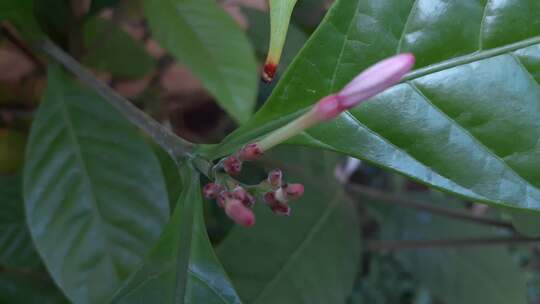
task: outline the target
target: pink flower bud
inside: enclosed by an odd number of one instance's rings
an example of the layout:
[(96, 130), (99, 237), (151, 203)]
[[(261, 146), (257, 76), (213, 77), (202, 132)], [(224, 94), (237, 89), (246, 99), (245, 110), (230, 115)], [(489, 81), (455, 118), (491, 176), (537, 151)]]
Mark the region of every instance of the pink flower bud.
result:
[(245, 145), (240, 151), (240, 157), (238, 157), (242, 160), (251, 161), (259, 159), (264, 153), (264, 151), (259, 147), (257, 143), (252, 143)]
[(276, 196), (276, 192), (272, 191), (264, 194), (264, 199), (266, 203), (272, 211), (274, 213), (278, 215), (287, 216), (289, 216), (291, 212), (291, 208), (288, 206), (286, 202), (282, 202), (277, 199)]
[(349, 109), (377, 94), (398, 83), (404, 75), (410, 71), (414, 65), (415, 61), (414, 54), (406, 53), (394, 56), (379, 62), (369, 68), (356, 77), (337, 94), (339, 97), (341, 106), (344, 110)]
[(239, 186), (237, 186), (233, 191), (232, 193), (234, 198), (240, 200), (247, 208), (252, 207), (255, 203), (255, 198), (248, 192), (243, 188)]
[(223, 187), (221, 185), (214, 183), (207, 183), (203, 188), (203, 194), (205, 198), (209, 199), (213, 199), (217, 197), (219, 193), (223, 190)]
[(280, 203), (281, 204), (277, 204), (270, 206), (271, 210), (275, 213), (274, 214), (282, 216), (290, 216), (292, 210), (291, 210), (290, 206), (286, 204)]
[(255, 223), (255, 218), (254, 214), (251, 209), (247, 208), (240, 200), (236, 199), (232, 199), (227, 201), (225, 205), (225, 213), (238, 224), (245, 227), (252, 227)]
[(314, 106), (313, 113), (317, 121), (325, 121), (333, 119), (342, 113), (342, 112), (351, 108), (396, 84), (400, 81), (402, 77), (412, 69), (415, 61), (414, 55), (407, 53), (394, 56), (380, 62), (370, 67), (355, 78), (338, 93), (327, 96), (322, 99)]
[(270, 185), (273, 189), (277, 189), (277, 188), (281, 187), (282, 183), (282, 171), (279, 169), (275, 169), (269, 172), (267, 180)]
[(304, 192), (304, 187), (303, 185), (298, 183), (293, 183), (295, 184), (288, 184), (285, 186), (284, 186), (286, 194), (288, 199), (296, 199), (302, 196)]
[(223, 164), (225, 172), (232, 176), (236, 176), (237, 175), (241, 172), (242, 168), (242, 161), (235, 155), (231, 155), (224, 160)]

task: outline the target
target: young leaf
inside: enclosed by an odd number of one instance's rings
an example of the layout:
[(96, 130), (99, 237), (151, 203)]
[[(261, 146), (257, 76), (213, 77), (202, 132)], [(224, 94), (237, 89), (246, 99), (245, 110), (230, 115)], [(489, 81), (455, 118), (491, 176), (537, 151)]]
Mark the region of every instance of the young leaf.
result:
[(22, 176), (0, 176), (0, 200), (1, 204), (0, 221), (0, 266), (5, 267), (19, 267), (26, 268), (33, 267), (39, 264), (39, 259), (26, 224), (22, 194)]
[(234, 22), (214, 0), (171, 0), (167, 1), (153, 0), (144, 1), (144, 9), (153, 35), (161, 45), (191, 70), (193, 74), (201, 80), (205, 86), (223, 108), (235, 119), (240, 122), (246, 121), (250, 116), (253, 110), (256, 95), (257, 83), (257, 75), (254, 54), (244, 34)]
[(271, 213), (265, 206), (257, 205), (257, 224), (248, 230), (243, 228), (235, 227), (220, 246), (218, 252), (220, 259), (227, 270), (241, 297), (246, 303), (255, 304), (277, 303), (284, 304), (293, 304), (343, 303), (352, 289), (354, 278), (359, 267), (360, 245), (359, 225), (355, 210), (344, 196), (340, 187), (332, 177), (336, 157), (323, 153), (305, 150), (300, 153), (289, 150), (282, 151), (279, 159), (287, 160), (286, 164), (295, 164), (291, 166), (280, 166), (284, 171), (287, 180), (300, 181), (305, 184), (305, 194), (291, 205), (293, 209), (291, 217), (278, 217)]
[(271, 82), (275, 74), (280, 61), (281, 56), (287, 35), (292, 12), (297, 0), (269, 0), (270, 16), (270, 41), (267, 56), (263, 70), (262, 77), (264, 81)]
[(212, 156), (224, 154), (288, 122), (324, 96), (338, 90), (363, 69), (381, 59), (402, 52), (413, 52), (418, 59), (418, 69), (407, 76), (404, 82), (327, 124), (308, 130), (303, 136), (296, 138), (296, 143), (330, 149), (351, 155), (401, 173), (431, 186), (475, 200), (499, 206), (540, 211), (540, 148), (537, 144), (537, 135), (540, 131), (540, 90), (538, 73), (540, 65), (536, 58), (540, 55), (540, 29), (536, 13), (540, 8), (540, 2), (535, 0), (516, 0), (511, 3), (492, 1), (479, 2), (463, 0), (445, 3), (443, 11), (429, 1), (375, 0), (337, 0), (320, 26), (283, 77), (267, 103), (252, 119), (229, 137), (224, 144), (206, 153)]
[(111, 303), (150, 303), (175, 304), (192, 303), (221, 304), (225, 303), (240, 304), (239, 300), (216, 257), (207, 235), (203, 215), (203, 204), (198, 173), (188, 163), (181, 168), (182, 179), (184, 187), (171, 220), (167, 225), (159, 240), (142, 265), (119, 291), (115, 296)]
[(84, 42), (88, 52), (83, 59), (84, 63), (98, 70), (110, 73), (117, 76), (135, 78), (142, 77), (151, 71), (155, 64), (154, 60), (139, 43), (126, 33), (113, 22), (98, 18), (94, 18), (85, 22), (84, 27)]
[(165, 184), (158, 162), (151, 149), (116, 110), (94, 93), (79, 86), (57, 67), (51, 67), (48, 76), (48, 86), (33, 125), (27, 149), (24, 177), (24, 198), (30, 231), (40, 254), (55, 281), (72, 301), (78, 303), (101, 303), (112, 294), (137, 266), (158, 236), (169, 216), (169, 206)]

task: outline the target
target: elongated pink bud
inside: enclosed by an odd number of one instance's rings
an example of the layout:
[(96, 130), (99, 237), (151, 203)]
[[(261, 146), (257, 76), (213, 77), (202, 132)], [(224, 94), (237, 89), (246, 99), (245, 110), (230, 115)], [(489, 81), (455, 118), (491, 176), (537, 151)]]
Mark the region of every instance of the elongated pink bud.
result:
[(216, 198), (223, 189), (224, 188), (220, 185), (215, 183), (207, 183), (203, 188), (203, 194), (205, 198), (212, 199)]
[(415, 61), (414, 55), (410, 53), (404, 53), (389, 58), (379, 62), (367, 69), (356, 77), (337, 94), (339, 97), (341, 106), (346, 110), (355, 106), (361, 102), (368, 99), (394, 85), (398, 83), (404, 75), (410, 71), (414, 65)]
[(380, 62), (370, 67), (355, 78), (338, 93), (327, 96), (322, 99), (314, 106), (313, 113), (316, 121), (325, 121), (330, 120), (336, 117), (344, 111), (351, 108), (396, 84), (400, 81), (403, 76), (411, 70), (415, 61), (415, 57), (411, 54), (407, 53), (394, 56)]
[(225, 213), (238, 224), (245, 227), (252, 227), (255, 223), (255, 218), (254, 214), (251, 209), (247, 208), (240, 200), (237, 199), (227, 200), (225, 206)]
[(258, 159), (264, 154), (263, 150), (259, 147), (257, 143), (252, 143), (245, 145), (240, 151), (239, 156), (240, 160), (252, 161)]

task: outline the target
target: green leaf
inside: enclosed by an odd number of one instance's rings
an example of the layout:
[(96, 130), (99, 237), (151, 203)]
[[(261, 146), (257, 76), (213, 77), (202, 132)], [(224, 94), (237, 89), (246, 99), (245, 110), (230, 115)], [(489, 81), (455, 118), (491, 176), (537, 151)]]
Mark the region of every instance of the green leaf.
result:
[(344, 303), (352, 289), (354, 278), (359, 267), (360, 249), (359, 225), (355, 210), (344, 196), (340, 186), (331, 178), (336, 157), (304, 149), (301, 153), (291, 153), (291, 149), (282, 151), (280, 159), (287, 160), (285, 165), (279, 165), (283, 170), (287, 181), (305, 183), (304, 197), (290, 204), (293, 209), (291, 217), (280, 217), (273, 214), (262, 204), (256, 204), (257, 223), (252, 229), (234, 227), (218, 249), (218, 256), (227, 270), (242, 299), (247, 303), (312, 304)]
[(171, 157), (169, 153), (162, 149), (159, 145), (154, 142), (150, 142), (151, 145), (158, 160), (160, 164), (167, 188), (167, 192), (169, 200), (170, 210), (174, 210), (176, 204), (181, 194), (182, 188), (182, 184), (181, 177), (175, 162)]
[(338, 0), (282, 79), (265, 106), (248, 122), (226, 139), (221, 146), (207, 150), (205, 154), (214, 157), (231, 152), (243, 144), (271, 131), (295, 118), (322, 97), (339, 89), (366, 67), (388, 56), (405, 51), (413, 51), (418, 59), (417, 69), (410, 74), (403, 83), (381, 94), (333, 121), (311, 129), (295, 139), (296, 143), (339, 151), (400, 173), (434, 187), (475, 200), (500, 206), (540, 211), (540, 146), (536, 143), (540, 129), (540, 88), (538, 84), (540, 67), (540, 21), (534, 12), (540, 11), (540, 2), (535, 0), (491, 1), (475, 1), (463, 0), (446, 2), (389, 0)]
[(191, 70), (193, 74), (201, 80), (208, 91), (216, 98), (218, 103), (235, 119), (240, 122), (246, 121), (252, 113), (256, 97), (257, 83), (257, 70), (253, 52), (244, 34), (227, 13), (212, 0), (149, 0), (144, 2), (144, 9), (153, 35), (160, 44)]
[(199, 175), (190, 164), (184, 164), (180, 170), (182, 175), (182, 181), (185, 186), (171, 220), (167, 225), (159, 240), (142, 265), (115, 296), (112, 303), (158, 303), (162, 304), (197, 303), (213, 304), (234, 303), (241, 303), (227, 278), (212, 248), (204, 225), (203, 210)]
[(85, 22), (84, 27), (84, 42), (88, 52), (83, 59), (83, 63), (101, 71), (108, 72), (114, 75), (123, 77), (136, 78), (144, 76), (152, 70), (155, 64), (154, 60), (139, 43), (126, 33), (113, 22), (99, 18), (94, 18)]
[(33, 125), (27, 149), (24, 177), (24, 196), (27, 216), (32, 236), (45, 263), (55, 281), (73, 302), (80, 303), (101, 303), (112, 294), (137, 266), (159, 235), (169, 215), (169, 207), (165, 183), (157, 160), (152, 150), (117, 111), (96, 94), (79, 86), (57, 67), (50, 67), (47, 88)]
[[(400, 261), (407, 271), (444, 303), (474, 304), (479, 303), (505, 304), (510, 303), (527, 303), (526, 275), (519, 268), (506, 246), (473, 247), (432, 248), (420, 250), (405, 250), (395, 253), (396, 258)], [(467, 238), (496, 237), (497, 233), (491, 228), (435, 216), (432, 214), (400, 208), (395, 208), (382, 225), (382, 237), (386, 239), (399, 240), (461, 239)]]
[(0, 303), (6, 303), (29, 304), (34, 304), (38, 303), (43, 304), (60, 304), (69, 303), (46, 274), (47, 273), (28, 273), (26, 274), (14, 272), (8, 272), (4, 271), (0, 273)]
[(22, 193), (22, 180), (21, 176), (0, 176), (0, 200), (1, 204), (0, 221), (0, 265), (4, 267), (22, 267), (26, 268), (33, 267), (39, 264), (39, 258), (34, 248), (26, 223)]
[(26, 38), (33, 39), (40, 36), (42, 33), (38, 24), (34, 16), (34, 0), (0, 0), (0, 21), (7, 19), (9, 21), (13, 23)]

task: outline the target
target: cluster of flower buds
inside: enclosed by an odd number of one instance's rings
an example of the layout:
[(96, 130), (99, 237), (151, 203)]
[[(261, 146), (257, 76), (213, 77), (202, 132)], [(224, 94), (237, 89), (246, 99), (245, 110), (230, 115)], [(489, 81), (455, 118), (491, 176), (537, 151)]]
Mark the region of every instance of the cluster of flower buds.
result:
[[(209, 199), (216, 199), (217, 205), (224, 209), (226, 214), (238, 224), (245, 227), (249, 227), (255, 225), (255, 217), (252, 208), (256, 202), (255, 196), (237, 183), (235, 182), (233, 187), (227, 188), (221, 184), (215, 183), (209, 183), (204, 186), (203, 191), (204, 196)], [(304, 193), (304, 186), (301, 184), (291, 184), (283, 183), (281, 170), (275, 168), (269, 174), (266, 180), (265, 180), (258, 185), (253, 187), (255, 193), (261, 196), (266, 204), (275, 214), (287, 216), (291, 214), (291, 209), (288, 203), (293, 200), (299, 198)]]
[[(400, 82), (403, 76), (411, 70), (415, 61), (415, 57), (408, 53), (394, 56), (384, 60), (370, 67), (356, 77), (340, 91), (322, 98), (308, 111), (301, 116), (282, 127), (272, 132), (256, 142), (248, 144), (232, 155), (224, 159), (221, 164), (224, 170), (228, 174), (227, 179), (231, 179), (241, 172), (243, 162), (257, 160), (269, 149), (283, 142), (316, 124), (324, 122), (335, 118), (345, 111), (358, 105), (373, 96)], [(224, 208), (227, 215), (240, 225), (248, 227), (255, 223), (255, 217), (251, 209), (255, 201), (254, 196), (233, 181), (234, 187), (224, 187), (216, 183), (207, 184), (204, 189), (204, 195), (208, 198), (215, 198), (220, 206)], [(265, 202), (275, 214), (288, 215), (292, 212), (288, 202), (301, 196), (304, 191), (303, 185), (282, 183), (282, 174), (280, 170), (273, 170), (264, 182), (255, 187), (255, 191), (262, 195)]]
[(296, 199), (303, 195), (304, 191), (304, 186), (301, 184), (282, 184), (282, 172), (278, 169), (273, 169), (269, 174), (267, 179), (267, 183), (270, 187), (270, 191), (264, 193), (264, 201), (275, 214), (280, 215), (289, 216), (291, 212), (291, 208), (288, 204), (289, 201)]

